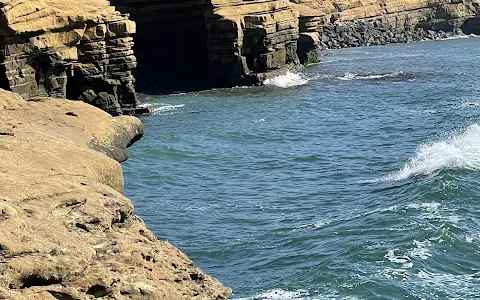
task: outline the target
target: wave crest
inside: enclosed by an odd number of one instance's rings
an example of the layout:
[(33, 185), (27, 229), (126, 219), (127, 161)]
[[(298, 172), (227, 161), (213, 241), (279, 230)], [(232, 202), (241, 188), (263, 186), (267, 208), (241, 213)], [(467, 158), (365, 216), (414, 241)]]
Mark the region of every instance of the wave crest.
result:
[(480, 170), (480, 125), (474, 124), (468, 127), (465, 131), (459, 134), (453, 135), (443, 140), (422, 145), (418, 149), (413, 157), (398, 171), (386, 177), (384, 181), (397, 181), (416, 176), (427, 176), (444, 169), (455, 169)]

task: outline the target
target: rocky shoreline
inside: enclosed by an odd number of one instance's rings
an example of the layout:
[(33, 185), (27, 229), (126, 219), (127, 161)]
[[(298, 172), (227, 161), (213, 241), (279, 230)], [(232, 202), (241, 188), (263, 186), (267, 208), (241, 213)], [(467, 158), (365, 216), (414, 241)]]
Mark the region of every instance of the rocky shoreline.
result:
[(16, 94), (0, 90), (0, 299), (109, 299), (226, 299), (232, 292), (215, 279), (205, 274), (181, 252), (168, 243), (158, 240), (133, 213), (132, 203), (122, 195), (123, 175), (119, 162), (127, 159), (127, 147), (143, 136), (143, 125), (137, 118), (125, 116), (113, 117), (97, 108), (81, 102), (46, 98), (33, 98), (26, 101)]
[(0, 81), (0, 88), (16, 92), (26, 99), (37, 96), (82, 100), (114, 115), (148, 113), (146, 109), (140, 107), (136, 94), (136, 88), (145, 93), (164, 93), (261, 84), (283, 70), (319, 62), (319, 50), (396, 43), (443, 38), (450, 33), (480, 34), (480, 5), (477, 0), (394, 0), (372, 1), (330, 0), (213, 0), (187, 1), (173, 0), (168, 2), (119, 0), (78, 0), (73, 6), (67, 0), (0, 0)]
[(392, 43), (405, 43), (417, 41), (432, 40), (447, 38), (449, 34), (443, 31), (424, 30), (423, 28), (417, 28), (410, 30), (397, 31), (394, 27), (387, 23), (383, 23), (381, 19), (370, 21), (354, 21), (341, 24), (329, 24), (323, 25), (318, 28), (320, 42), (319, 46), (321, 50), (328, 49), (334, 49), (391, 44)]
[[(201, 271), (182, 253), (166, 242), (159, 241), (134, 214), (131, 202), (122, 195), (123, 174), (119, 163), (127, 159), (127, 147), (143, 136), (143, 125), (135, 117), (119, 116), (149, 112), (139, 106), (135, 85), (144, 91), (154, 93), (259, 84), (283, 71), (318, 62), (321, 50), (438, 39), (457, 33), (480, 34), (479, 1), (475, 0), (407, 0), (361, 1), (339, 0), (219, 0), (181, 1), (79, 0), (74, 3), (64, 0), (0, 0), (0, 299), (227, 299), (232, 291)], [(63, 98), (82, 101), (67, 101)]]

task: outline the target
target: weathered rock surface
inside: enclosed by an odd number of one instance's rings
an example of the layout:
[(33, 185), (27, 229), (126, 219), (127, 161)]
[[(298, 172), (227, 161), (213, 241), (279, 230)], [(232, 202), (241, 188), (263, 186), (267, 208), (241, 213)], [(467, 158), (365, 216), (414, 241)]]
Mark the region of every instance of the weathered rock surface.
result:
[(0, 299), (192, 299), (225, 299), (231, 292), (212, 277), (204, 274), (182, 253), (166, 242), (159, 241), (133, 213), (132, 203), (121, 194), (123, 186), (122, 170), (119, 162), (127, 158), (126, 147), (144, 134), (141, 121), (133, 117), (123, 116), (113, 118), (106, 113), (82, 102), (43, 98), (36, 98), (26, 101), (14, 93), (0, 90)]
[(363, 0), (356, 1), (348, 0), (330, 0), (326, 1), (312, 0), (292, 0), (294, 7), (300, 12), (301, 18), (309, 18), (316, 17), (320, 19), (318, 26), (320, 44), (322, 48), (337, 48), (363, 46), (405, 42), (419, 40), (443, 38), (448, 33), (456, 34), (462, 31), (468, 34), (480, 31), (477, 27), (478, 22), (476, 17), (479, 13), (479, 7), (480, 1), (476, 0)]
[(137, 55), (139, 59), (138, 77), (140, 90), (151, 90), (154, 86), (161, 91), (192, 89), (253, 84), (260, 83), (266, 74), (289, 65), (298, 64), (297, 41), (299, 36), (298, 13), (291, 6), (288, 0), (240, 0), (154, 1), (114, 0), (112, 2), (120, 12), (128, 13), (137, 24), (139, 29), (135, 37)]
[(136, 59), (132, 50), (133, 42), (131, 35), (135, 32), (135, 23), (115, 10), (106, 0), (78, 0), (73, 2), (64, 0), (0, 0), (0, 87), (19, 93), (22, 97), (45, 96), (83, 100), (115, 115), (132, 112), (138, 104), (131, 70), (136, 67)]
[[(259, 84), (282, 69), (318, 62), (320, 49), (372, 45), (441, 38), (447, 33), (480, 33), (479, 0), (174, 0), (166, 1), (144, 0), (79, 0), (74, 3), (64, 0), (0, 0), (0, 67), (0, 87), (18, 92), (24, 97), (45, 96), (83, 100), (116, 115), (139, 112), (132, 71), (137, 67), (138, 56), (137, 88), (147, 92), (167, 92)], [(133, 52), (133, 34), (135, 39), (135, 56)]]

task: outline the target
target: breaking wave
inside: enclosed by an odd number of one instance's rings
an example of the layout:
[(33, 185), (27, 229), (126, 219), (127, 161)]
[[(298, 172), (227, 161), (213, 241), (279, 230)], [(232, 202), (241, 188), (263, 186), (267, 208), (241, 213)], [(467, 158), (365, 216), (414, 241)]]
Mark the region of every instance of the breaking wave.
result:
[(437, 142), (427, 143), (420, 146), (413, 157), (399, 170), (387, 176), (383, 181), (397, 181), (416, 176), (427, 176), (444, 169), (455, 169), (480, 170), (480, 125), (474, 124), (468, 127), (464, 132), (453, 135)]
[(308, 83), (310, 81), (302, 75), (298, 73), (294, 73), (287, 70), (287, 74), (281, 75), (265, 80), (264, 83), (266, 85), (276, 86), (282, 88), (287, 88), (291, 87), (304, 85)]

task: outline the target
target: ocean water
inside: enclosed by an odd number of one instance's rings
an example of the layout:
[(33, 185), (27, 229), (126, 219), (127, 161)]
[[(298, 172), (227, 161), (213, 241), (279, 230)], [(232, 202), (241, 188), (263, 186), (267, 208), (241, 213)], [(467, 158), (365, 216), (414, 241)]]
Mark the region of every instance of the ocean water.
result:
[(147, 135), (130, 149), (130, 158), (125, 164), (125, 194), (133, 200), (137, 212), (159, 238), (169, 241), (186, 253), (202, 269), (234, 289), (233, 299), (253, 300), (328, 299), (479, 299), (480, 293), (480, 88), (479, 81), (480, 37), (339, 50), (326, 53), (321, 64), (269, 80), (261, 87), (223, 89), (166, 96), (144, 95), (144, 102), (155, 109), (155, 115), (143, 118)]

